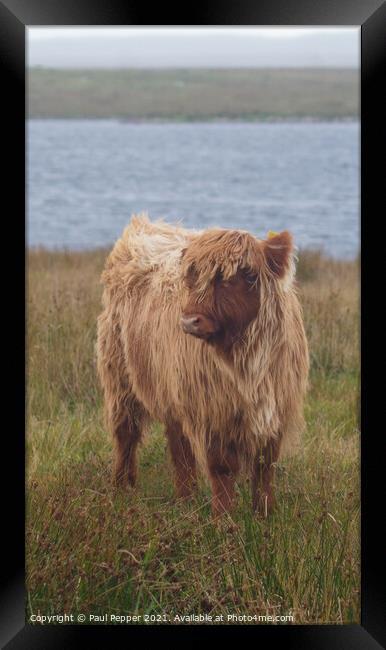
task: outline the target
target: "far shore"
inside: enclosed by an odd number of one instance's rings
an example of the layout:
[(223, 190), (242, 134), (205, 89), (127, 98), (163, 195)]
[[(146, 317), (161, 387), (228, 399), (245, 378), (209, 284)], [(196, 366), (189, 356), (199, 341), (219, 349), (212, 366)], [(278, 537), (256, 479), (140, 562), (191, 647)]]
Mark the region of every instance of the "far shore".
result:
[(128, 69), (106, 70), (30, 68), (28, 75), (28, 114), (35, 118), (113, 118), (128, 121), (256, 121), (308, 121), (357, 119), (359, 114), (359, 71), (352, 69), (195, 69), (140, 70)]
[(34, 115), (27, 118), (29, 120), (38, 120), (99, 121), (112, 121), (130, 125), (141, 124), (186, 124), (193, 123), (228, 124), (269, 123), (273, 124), (310, 123), (352, 123), (359, 122), (359, 116), (354, 116), (350, 115), (344, 116), (308, 116), (304, 115), (300, 116), (296, 115), (279, 117), (280, 116), (247, 116), (225, 117), (200, 116), (188, 117), (164, 117), (128, 118), (113, 116), (100, 117), (92, 116), (72, 116), (64, 115), (62, 116)]

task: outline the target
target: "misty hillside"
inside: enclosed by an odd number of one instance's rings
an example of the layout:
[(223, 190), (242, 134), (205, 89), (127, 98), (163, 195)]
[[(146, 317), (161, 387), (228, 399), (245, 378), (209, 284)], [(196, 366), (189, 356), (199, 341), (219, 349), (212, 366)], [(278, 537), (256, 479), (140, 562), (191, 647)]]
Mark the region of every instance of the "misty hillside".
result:
[(32, 118), (114, 118), (133, 120), (160, 119), (167, 120), (200, 120), (229, 119), (256, 120), (297, 118), (328, 119), (358, 118), (359, 109), (359, 71), (351, 69), (181, 69), (155, 70), (124, 69), (110, 70), (75, 70), (49, 69), (37, 67), (28, 70), (28, 115)]

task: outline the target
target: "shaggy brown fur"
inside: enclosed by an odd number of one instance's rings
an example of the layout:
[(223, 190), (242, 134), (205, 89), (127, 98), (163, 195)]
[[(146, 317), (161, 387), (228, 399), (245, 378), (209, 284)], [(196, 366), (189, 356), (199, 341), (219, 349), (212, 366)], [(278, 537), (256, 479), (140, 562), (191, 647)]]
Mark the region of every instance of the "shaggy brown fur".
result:
[(293, 284), (294, 271), (292, 237), (287, 231), (263, 241), (244, 231), (214, 229), (200, 232), (158, 222), (151, 223), (145, 215), (134, 216), (109, 256), (102, 277), (105, 287), (103, 297), (104, 309), (98, 320), (98, 369), (105, 397), (107, 422), (114, 436), (116, 447), (115, 479), (119, 484), (136, 483), (136, 447), (151, 419), (164, 423), (175, 470), (178, 493), (187, 497), (196, 482), (196, 462), (210, 478), (212, 489), (212, 510), (216, 514), (229, 509), (233, 501), (235, 476), (243, 469), (252, 477), (253, 506), (266, 515), (273, 503), (272, 485), (274, 465), (283, 450), (292, 448), (303, 425), (302, 408), (308, 373), (308, 354), (300, 307)]

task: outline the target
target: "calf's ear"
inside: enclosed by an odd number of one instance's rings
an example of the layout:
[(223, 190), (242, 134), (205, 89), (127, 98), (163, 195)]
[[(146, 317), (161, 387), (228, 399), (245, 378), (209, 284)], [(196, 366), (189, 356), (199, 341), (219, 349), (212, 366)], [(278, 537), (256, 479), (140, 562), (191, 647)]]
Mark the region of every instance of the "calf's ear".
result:
[(263, 242), (263, 249), (266, 262), (269, 269), (274, 276), (278, 278), (283, 278), (289, 269), (293, 250), (293, 237), (287, 230), (280, 233), (269, 235), (268, 239)]

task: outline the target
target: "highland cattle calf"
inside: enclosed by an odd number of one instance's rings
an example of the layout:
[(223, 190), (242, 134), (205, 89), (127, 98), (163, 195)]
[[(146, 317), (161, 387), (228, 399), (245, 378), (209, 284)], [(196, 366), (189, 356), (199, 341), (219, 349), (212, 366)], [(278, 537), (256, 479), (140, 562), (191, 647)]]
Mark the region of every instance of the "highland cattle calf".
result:
[(292, 236), (286, 231), (261, 241), (245, 231), (218, 229), (194, 231), (160, 222), (151, 223), (145, 215), (134, 216), (108, 257), (102, 279), (104, 284), (103, 311), (99, 317), (97, 347), (98, 369), (104, 393), (107, 422), (115, 441), (115, 482), (121, 485), (134, 485), (136, 480), (136, 453), (138, 444), (152, 419), (163, 423), (175, 472), (177, 493), (183, 498), (191, 494), (196, 481), (196, 471), (199, 467), (209, 478), (212, 490), (212, 512), (216, 515), (229, 510), (233, 504), (235, 479), (240, 472), (251, 477), (253, 507), (265, 516), (273, 508), (273, 469), (280, 453), (293, 447), (303, 424), (303, 400), (308, 376), (308, 353), (300, 306), (295, 292)]

